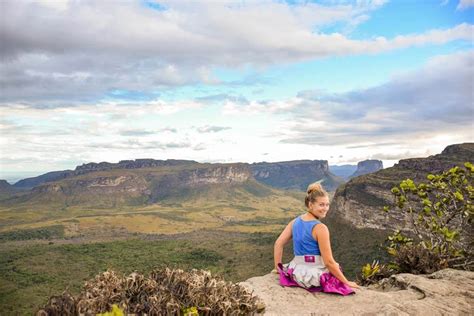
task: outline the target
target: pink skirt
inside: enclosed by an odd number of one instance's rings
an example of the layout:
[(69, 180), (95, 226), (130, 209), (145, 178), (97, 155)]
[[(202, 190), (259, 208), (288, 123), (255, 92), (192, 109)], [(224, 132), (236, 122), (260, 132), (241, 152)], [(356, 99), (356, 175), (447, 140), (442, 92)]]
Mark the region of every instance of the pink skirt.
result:
[(311, 292), (318, 292), (333, 293), (343, 295), (349, 295), (355, 293), (353, 289), (339, 280), (330, 273), (324, 265), (321, 256), (297, 256), (288, 264), (284, 266), (280, 263), (278, 266), (278, 270), (280, 277), (280, 286), (301, 287)]

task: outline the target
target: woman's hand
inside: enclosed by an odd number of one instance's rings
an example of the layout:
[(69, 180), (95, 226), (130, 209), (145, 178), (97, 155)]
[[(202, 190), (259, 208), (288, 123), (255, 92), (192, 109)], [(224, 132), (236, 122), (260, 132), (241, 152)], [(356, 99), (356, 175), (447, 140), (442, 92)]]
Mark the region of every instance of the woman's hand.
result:
[(360, 287), (357, 283), (350, 281), (348, 281), (347, 285), (351, 287), (351, 288), (355, 288), (360, 289)]

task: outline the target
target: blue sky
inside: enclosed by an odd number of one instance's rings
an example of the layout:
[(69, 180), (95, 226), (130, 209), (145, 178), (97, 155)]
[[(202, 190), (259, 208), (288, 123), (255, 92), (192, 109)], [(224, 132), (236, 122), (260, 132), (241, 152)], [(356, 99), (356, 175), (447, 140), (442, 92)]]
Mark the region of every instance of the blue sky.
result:
[(366, 159), (381, 159), (387, 167), (404, 158), (425, 156), (438, 153), (448, 144), (473, 141), (474, 119), (473, 83), (474, 1), (386, 1), (382, 0), (348, 1), (119, 1), (25, 1), (1, 1), (3, 15), (0, 78), (0, 178), (15, 179), (22, 175), (72, 168), (81, 163), (143, 158), (168, 159), (192, 159), (204, 162), (248, 162), (308, 159), (327, 159), (331, 165), (357, 162)]

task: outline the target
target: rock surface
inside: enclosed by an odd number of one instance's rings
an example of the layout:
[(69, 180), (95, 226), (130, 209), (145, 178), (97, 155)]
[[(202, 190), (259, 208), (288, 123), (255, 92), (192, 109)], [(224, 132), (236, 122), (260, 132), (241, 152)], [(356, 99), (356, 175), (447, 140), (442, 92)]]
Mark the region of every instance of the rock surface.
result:
[(375, 172), (379, 170), (383, 169), (383, 162), (379, 160), (366, 160), (358, 162), (356, 171), (349, 177), (352, 178), (359, 176)]
[(300, 288), (281, 287), (278, 283), (278, 275), (273, 273), (264, 276), (251, 278), (241, 284), (254, 292), (266, 305), (264, 315), (406, 315), (471, 315), (474, 310), (474, 272), (446, 269), (427, 275), (398, 274), (386, 279), (377, 287), (363, 287), (357, 290), (355, 295), (345, 297), (323, 293), (310, 293)]

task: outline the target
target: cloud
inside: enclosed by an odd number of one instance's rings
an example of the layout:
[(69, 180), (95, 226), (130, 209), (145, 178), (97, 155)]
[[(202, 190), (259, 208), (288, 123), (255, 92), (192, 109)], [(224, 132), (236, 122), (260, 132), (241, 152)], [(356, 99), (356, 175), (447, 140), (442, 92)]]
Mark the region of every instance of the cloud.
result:
[(469, 8), (473, 6), (474, 6), (474, 0), (460, 0), (456, 9), (459, 10), (464, 10)]
[(229, 101), (234, 102), (241, 104), (247, 104), (250, 102), (244, 96), (238, 95), (231, 95), (226, 93), (222, 93), (220, 94), (214, 94), (196, 98), (196, 100), (200, 102), (204, 102), (208, 103), (215, 102)]
[(196, 128), (199, 133), (214, 133), (222, 131), (231, 129), (231, 127), (213, 126), (205, 125), (207, 126), (204, 126)]
[(444, 133), (465, 138), (473, 138), (474, 97), (472, 91), (474, 68), (474, 50), (434, 57), (421, 68), (392, 77), (388, 82), (371, 88), (336, 94), (327, 94), (317, 90), (313, 93), (306, 91), (299, 93), (297, 97), (289, 99), (263, 102), (253, 102), (248, 105), (229, 103), (223, 110), (224, 114), (243, 115), (250, 113), (278, 113), (289, 117), (266, 137), (279, 137), (281, 143), (290, 144), (364, 146), (368, 144), (398, 143), (404, 138), (426, 138)]
[(177, 129), (175, 128), (163, 128), (161, 129), (154, 130), (138, 129), (129, 129), (120, 131), (120, 135), (123, 136), (144, 136), (153, 135), (165, 132), (177, 133)]
[[(302, 2), (290, 5), (283, 2), (185, 1), (160, 1), (160, 10), (152, 9), (141, 2), (81, 1), (2, 1), (2, 27), (0, 33), (2, 63), (0, 69), (1, 104), (18, 103), (38, 107), (67, 107), (102, 98), (116, 90), (134, 91), (148, 95), (167, 88), (198, 83), (221, 84), (212, 72), (215, 67), (239, 68), (250, 65), (261, 67), (275, 64), (288, 63), (327, 57), (360, 54), (372, 54), (419, 45), (440, 44), (459, 39), (472, 40), (473, 28), (471, 24), (461, 24), (450, 29), (432, 30), (425, 33), (404, 35), (389, 39), (381, 37), (363, 40), (354, 40), (339, 33), (325, 34), (321, 30), (325, 27), (341, 23), (351, 27), (366, 20), (372, 12), (383, 5), (385, 1), (359, 1), (351, 4), (331, 1), (321, 4)], [(246, 84), (254, 79), (248, 78), (238, 84)]]
[(150, 141), (143, 141), (136, 139), (129, 140), (118, 142), (98, 142), (89, 144), (85, 144), (85, 147), (93, 148), (106, 149), (132, 150), (141, 149), (141, 150), (148, 149), (158, 149), (162, 150), (178, 148), (188, 148), (193, 146), (190, 142), (172, 142)]

